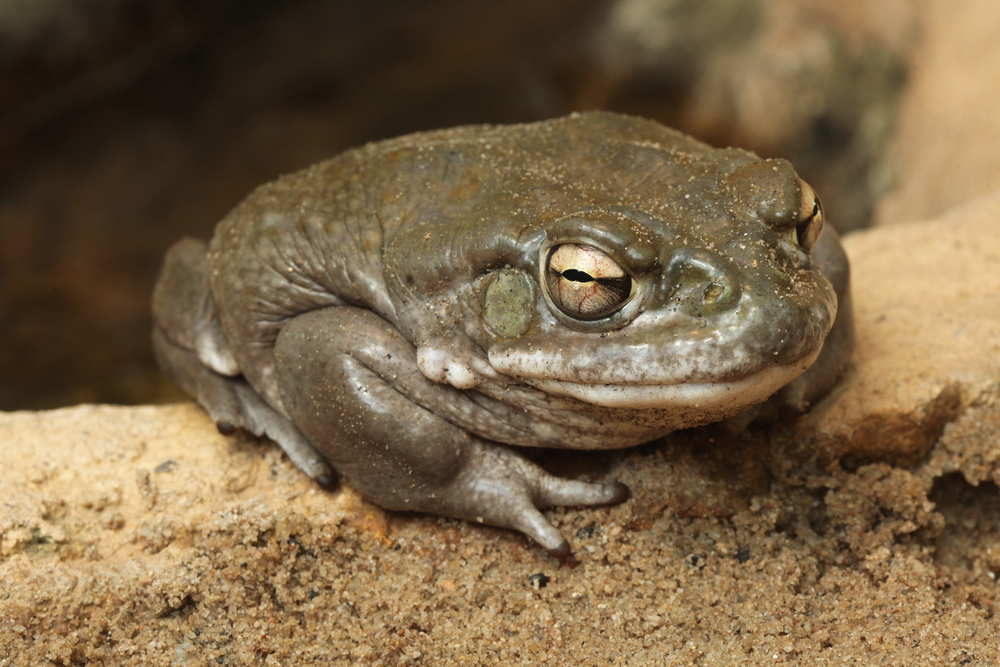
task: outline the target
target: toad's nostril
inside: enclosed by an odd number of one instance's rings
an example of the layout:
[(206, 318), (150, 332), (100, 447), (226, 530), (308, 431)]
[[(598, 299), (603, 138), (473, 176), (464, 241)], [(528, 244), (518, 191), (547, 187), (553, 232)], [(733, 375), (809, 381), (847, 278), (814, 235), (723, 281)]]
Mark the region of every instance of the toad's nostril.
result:
[(698, 317), (709, 317), (729, 311), (738, 304), (741, 293), (739, 283), (729, 262), (711, 252), (689, 248), (679, 248), (673, 252), (664, 277), (664, 288), (672, 300), (690, 315)]
[(716, 283), (712, 283), (706, 288), (703, 294), (703, 303), (706, 305), (710, 305), (716, 302), (726, 291), (722, 285)]

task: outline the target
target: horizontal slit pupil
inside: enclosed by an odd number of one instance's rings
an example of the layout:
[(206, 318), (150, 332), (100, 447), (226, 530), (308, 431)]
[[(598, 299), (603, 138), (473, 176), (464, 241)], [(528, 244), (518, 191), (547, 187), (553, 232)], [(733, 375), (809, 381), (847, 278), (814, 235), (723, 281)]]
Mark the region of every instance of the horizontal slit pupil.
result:
[(594, 281), (594, 278), (585, 272), (575, 269), (570, 269), (561, 273), (563, 278), (570, 281), (584, 283)]

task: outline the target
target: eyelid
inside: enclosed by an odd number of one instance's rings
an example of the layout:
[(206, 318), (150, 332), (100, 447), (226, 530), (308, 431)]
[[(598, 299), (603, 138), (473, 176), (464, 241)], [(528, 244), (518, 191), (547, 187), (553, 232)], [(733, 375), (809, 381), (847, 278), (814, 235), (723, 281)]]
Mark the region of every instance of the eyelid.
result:
[(636, 275), (652, 271), (659, 259), (658, 252), (649, 241), (648, 230), (660, 226), (650, 221), (642, 222), (649, 215), (636, 211), (624, 211), (593, 209), (572, 214), (549, 225), (545, 231), (552, 248), (561, 244), (580, 244), (598, 249), (605, 248), (616, 248), (616, 260), (626, 272)]

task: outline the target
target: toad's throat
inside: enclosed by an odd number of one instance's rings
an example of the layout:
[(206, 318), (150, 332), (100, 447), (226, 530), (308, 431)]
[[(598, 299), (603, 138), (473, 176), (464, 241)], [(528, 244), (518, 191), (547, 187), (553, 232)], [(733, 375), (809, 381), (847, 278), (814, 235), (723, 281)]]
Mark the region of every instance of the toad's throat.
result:
[(655, 409), (672, 408), (711, 412), (735, 413), (745, 408), (762, 402), (800, 375), (814, 362), (819, 353), (818, 348), (814, 353), (788, 365), (773, 365), (739, 380), (692, 382), (669, 384), (613, 384), (579, 383), (555, 379), (521, 378), (524, 382), (549, 394), (572, 398), (587, 403), (612, 408)]

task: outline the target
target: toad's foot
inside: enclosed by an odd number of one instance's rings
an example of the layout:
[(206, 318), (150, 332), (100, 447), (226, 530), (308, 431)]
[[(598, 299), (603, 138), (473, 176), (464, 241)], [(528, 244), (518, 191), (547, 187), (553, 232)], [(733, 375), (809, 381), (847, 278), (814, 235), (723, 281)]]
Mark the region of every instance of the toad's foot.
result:
[(440, 500), (442, 505), (433, 512), (518, 530), (536, 541), (557, 558), (566, 558), (570, 552), (570, 545), (539, 510), (547, 507), (580, 505), (591, 506), (618, 504), (628, 499), (630, 490), (622, 483), (594, 483), (560, 478), (552, 475), (508, 448), (479, 440), (472, 445), (470, 454), (459, 476), (432, 500)]

